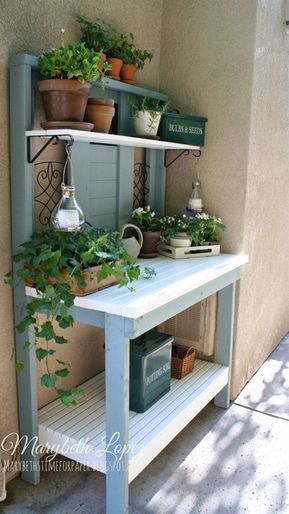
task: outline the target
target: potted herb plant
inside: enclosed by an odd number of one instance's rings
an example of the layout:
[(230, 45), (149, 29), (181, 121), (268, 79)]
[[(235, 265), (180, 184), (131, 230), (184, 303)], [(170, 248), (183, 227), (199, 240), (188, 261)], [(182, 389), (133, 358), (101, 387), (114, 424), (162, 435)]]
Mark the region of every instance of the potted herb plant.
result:
[(134, 210), (132, 214), (132, 221), (135, 225), (139, 227), (142, 232), (143, 236), (143, 242), (141, 250), (140, 257), (148, 258), (157, 256), (157, 246), (159, 242), (160, 238), (160, 223), (154, 211), (153, 212), (148, 204), (145, 208), (140, 207)]
[(121, 55), (123, 62), (120, 73), (121, 80), (129, 84), (135, 84), (135, 74), (138, 69), (143, 69), (144, 65), (147, 60), (152, 61), (153, 53), (146, 50), (142, 50), (137, 48), (133, 42), (126, 41), (123, 43)]
[(102, 53), (101, 60), (101, 69), (102, 67), (102, 63), (106, 61), (106, 57), (108, 52), (113, 44), (113, 35), (112, 30), (109, 25), (105, 23), (102, 19), (98, 18), (92, 21), (80, 15), (75, 17), (79, 24), (82, 35), (81, 40), (91, 50)]
[[(36, 356), (39, 361), (46, 360), (46, 372), (41, 377), (41, 384), (46, 387), (53, 387), (64, 404), (71, 405), (76, 403), (76, 398), (83, 392), (78, 388), (73, 388), (66, 390), (58, 386), (59, 379), (67, 377), (70, 372), (69, 365), (55, 358), (56, 351), (55, 344), (64, 344), (68, 342), (66, 338), (57, 334), (57, 326), (64, 329), (73, 325), (74, 320), (68, 309), (74, 304), (74, 295), (87, 294), (98, 288), (117, 282), (122, 286), (127, 285), (131, 290), (134, 281), (143, 276), (147, 279), (155, 273), (151, 268), (145, 268), (143, 275), (139, 266), (134, 263), (132, 258), (125, 249), (118, 232), (107, 232), (103, 229), (90, 227), (86, 225), (76, 232), (67, 232), (47, 231), (33, 234), (30, 240), (22, 245), (23, 250), (12, 258), (17, 265), (15, 273), (6, 274), (6, 283), (13, 287), (21, 280), (34, 287), (38, 294), (27, 303), (25, 315), (17, 327), (19, 332), (24, 332), (28, 327), (33, 326), (37, 340), (36, 351)], [(40, 311), (46, 312), (46, 317), (39, 326), (36, 315)], [(21, 370), (21, 363), (17, 363), (17, 367)]]
[(147, 137), (156, 137), (158, 129), (162, 114), (167, 110), (168, 104), (167, 102), (163, 102), (153, 98), (145, 96), (145, 97), (137, 96), (130, 100), (131, 112), (134, 119), (134, 124), (136, 135)]
[(210, 244), (219, 241), (219, 238), (218, 230), (226, 228), (221, 219), (206, 213), (202, 213), (192, 217), (184, 215), (180, 217), (176, 216), (167, 216), (160, 219), (161, 242), (176, 247), (200, 246)]
[(126, 35), (120, 32), (114, 31), (113, 40), (112, 44), (108, 52), (108, 56), (107, 61), (110, 68), (107, 72), (107, 76), (115, 80), (120, 80), (120, 72), (123, 65), (123, 61), (122, 57), (123, 53), (123, 46), (127, 44), (128, 37), (133, 38), (132, 34)]
[(78, 122), (83, 120), (88, 97), (91, 89), (90, 81), (96, 81), (101, 82), (105, 70), (101, 71), (99, 67), (102, 52), (95, 52), (87, 48), (84, 43), (72, 42), (66, 46), (62, 46), (57, 49), (49, 49), (43, 52), (39, 57), (39, 70), (43, 80), (38, 82), (38, 88), (42, 96), (47, 122), (71, 121)]

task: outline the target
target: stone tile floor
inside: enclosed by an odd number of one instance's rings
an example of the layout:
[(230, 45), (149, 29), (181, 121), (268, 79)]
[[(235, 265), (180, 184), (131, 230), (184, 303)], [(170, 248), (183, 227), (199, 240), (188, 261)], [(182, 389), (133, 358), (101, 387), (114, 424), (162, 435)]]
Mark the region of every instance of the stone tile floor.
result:
[[(212, 404), (208, 405), (134, 481), (130, 487), (130, 514), (235, 514), (248, 513), (252, 514), (289, 513), (289, 336), (286, 336), (227, 411), (217, 408)], [(104, 476), (94, 471), (75, 471), (44, 471), (40, 485), (32, 486), (17, 478), (7, 485), (7, 498), (0, 506), (0, 514), (90, 514), (105, 514)]]

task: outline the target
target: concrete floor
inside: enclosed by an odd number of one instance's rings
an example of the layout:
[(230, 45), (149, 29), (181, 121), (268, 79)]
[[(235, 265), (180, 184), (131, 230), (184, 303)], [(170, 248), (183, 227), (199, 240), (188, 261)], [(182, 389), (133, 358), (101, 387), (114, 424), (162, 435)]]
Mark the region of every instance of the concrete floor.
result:
[[(287, 335), (228, 410), (224, 411), (209, 404), (134, 481), (130, 487), (130, 514), (206, 514), (235, 514), (248, 513), (252, 514), (289, 513), (289, 337)], [(0, 506), (0, 514), (90, 514), (105, 514), (105, 478), (99, 472), (70, 470), (66, 472), (44, 471), (40, 485), (32, 486), (17, 478), (7, 485), (7, 498)], [(72, 462), (59, 458), (59, 466)]]

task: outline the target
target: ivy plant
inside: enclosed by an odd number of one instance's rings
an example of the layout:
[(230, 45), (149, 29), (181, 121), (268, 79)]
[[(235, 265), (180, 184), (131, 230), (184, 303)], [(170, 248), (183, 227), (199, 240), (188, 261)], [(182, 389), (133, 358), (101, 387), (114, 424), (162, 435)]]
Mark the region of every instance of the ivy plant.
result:
[[(67, 338), (58, 334), (58, 328), (65, 329), (73, 326), (74, 320), (69, 308), (74, 304), (74, 297), (71, 291), (72, 283), (70, 279), (74, 278), (80, 288), (85, 289), (85, 284), (82, 272), (96, 265), (101, 265), (96, 277), (99, 281), (110, 276), (115, 276), (120, 286), (127, 286), (133, 291), (133, 282), (141, 277), (149, 278), (155, 274), (153, 269), (145, 268), (143, 272), (124, 248), (118, 232), (107, 232), (103, 229), (92, 227), (86, 225), (76, 232), (59, 232), (53, 231), (37, 232), (32, 235), (31, 240), (22, 245), (23, 250), (12, 258), (16, 264), (15, 271), (7, 274), (5, 278), (6, 283), (14, 287), (22, 280), (28, 280), (35, 288), (38, 294), (27, 303), (25, 315), (16, 328), (21, 334), (32, 325), (37, 339), (36, 356), (39, 361), (45, 361), (46, 371), (41, 377), (41, 386), (54, 388), (58, 396), (66, 406), (75, 405), (78, 396), (85, 393), (78, 386), (66, 390), (58, 386), (58, 379), (67, 377), (70, 373), (70, 364), (55, 358), (55, 344), (60, 345), (67, 344)], [(45, 313), (44, 321), (39, 321), (38, 312)], [(19, 362), (15, 365), (19, 371), (23, 368), (23, 363)], [(30, 348), (30, 342), (26, 341), (25, 346)], [(50, 363), (53, 355), (53, 364)], [(67, 281), (67, 272), (69, 277)]]

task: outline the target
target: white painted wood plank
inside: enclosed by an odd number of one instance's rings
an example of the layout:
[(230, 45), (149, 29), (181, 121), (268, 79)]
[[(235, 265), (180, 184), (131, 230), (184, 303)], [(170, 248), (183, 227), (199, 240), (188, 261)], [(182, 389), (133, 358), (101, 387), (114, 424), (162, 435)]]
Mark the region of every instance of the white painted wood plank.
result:
[(192, 395), (191, 401), (182, 406), (178, 413), (176, 412), (167, 419), (162, 428), (158, 427), (155, 432), (151, 433), (147, 439), (143, 441), (144, 446), (143, 450), (130, 458), (129, 475), (129, 482), (131, 482), (178, 434), (207, 404), (226, 384), (228, 380), (228, 370), (222, 368), (217, 372), (213, 374), (201, 390)]
[(44, 137), (49, 137), (56, 135), (63, 139), (69, 139), (69, 134), (73, 137), (75, 141), (81, 142), (105, 144), (108, 145), (114, 145), (138, 147), (165, 150), (200, 150), (200, 146), (189, 145), (177, 143), (143, 138), (101, 133), (67, 129), (54, 129), (52, 130), (34, 130), (26, 131), (26, 136), (29, 137), (33, 136)]
[[(136, 319), (180, 297), (181, 296), (209, 283), (213, 280), (231, 271), (238, 269), (247, 262), (247, 256), (230, 255), (223, 254), (213, 257), (195, 259), (191, 261), (187, 260), (180, 260), (176, 261), (165, 257), (158, 257), (152, 260), (148, 260), (144, 263), (140, 262), (142, 267), (149, 265), (156, 267), (156, 277), (148, 280), (143, 279), (136, 282), (135, 287), (135, 292), (131, 293), (123, 288), (114, 287), (83, 297), (75, 297), (75, 306), (77, 306), (119, 315), (130, 318)], [(161, 273), (163, 262), (166, 268), (166, 273)], [(156, 265), (159, 261), (161, 265), (159, 269)]]
[[(175, 436), (224, 386), (228, 380), (228, 368), (209, 362), (196, 360), (194, 372), (181, 380), (172, 380), (171, 391), (144, 413), (138, 414), (130, 411), (130, 444), (136, 445), (137, 454), (130, 455), (130, 463), (129, 480), (131, 481)], [(104, 389), (102, 385), (104, 381), (104, 372), (80, 386), (89, 389), (89, 406), (82, 404), (72, 408), (60, 409), (59, 399), (39, 411), (39, 443), (57, 446), (60, 454), (64, 445), (64, 454), (75, 460), (101, 472), (105, 472), (105, 418)], [(146, 447), (141, 451), (143, 443)], [(79, 448), (83, 449), (80, 453)]]
[[(82, 297), (75, 297), (74, 305), (80, 307), (136, 319), (149, 313), (156, 309), (165, 305), (169, 302), (177, 299), (183, 295), (208, 284), (213, 280), (223, 276), (227, 273), (241, 268), (248, 260), (247, 255), (239, 255), (221, 254), (210, 258), (203, 257), (196, 259), (175, 260), (165, 257), (159, 257), (152, 259), (138, 260), (142, 268), (149, 265), (154, 267), (156, 271), (156, 276), (148, 280), (142, 279), (135, 283), (135, 292), (131, 292), (126, 288), (120, 288), (116, 286)], [(36, 295), (36, 290), (26, 286), (26, 294), (31, 297)]]

